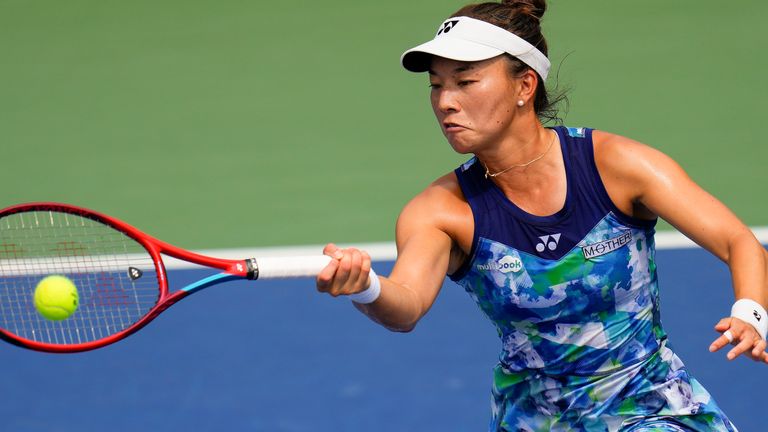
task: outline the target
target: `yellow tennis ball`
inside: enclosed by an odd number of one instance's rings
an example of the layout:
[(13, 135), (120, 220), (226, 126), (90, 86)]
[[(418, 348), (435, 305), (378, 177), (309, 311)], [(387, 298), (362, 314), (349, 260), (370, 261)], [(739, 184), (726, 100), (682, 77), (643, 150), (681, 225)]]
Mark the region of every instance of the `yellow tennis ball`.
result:
[(44, 317), (50, 320), (58, 321), (66, 319), (74, 313), (78, 307), (79, 299), (78, 291), (74, 283), (66, 277), (57, 275), (54, 275), (43, 278), (36, 287), (34, 295), (34, 305), (38, 312)]

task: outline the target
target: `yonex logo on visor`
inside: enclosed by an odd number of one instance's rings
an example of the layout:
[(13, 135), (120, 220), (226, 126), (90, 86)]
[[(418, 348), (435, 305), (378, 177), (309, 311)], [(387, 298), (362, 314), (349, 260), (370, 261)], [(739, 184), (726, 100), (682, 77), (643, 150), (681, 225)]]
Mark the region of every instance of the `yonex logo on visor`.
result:
[(451, 20), (444, 22), (440, 28), (437, 33), (437, 37), (443, 33), (447, 33), (460, 21), (456, 20)]
[(440, 26), (434, 39), (407, 51), (401, 57), (401, 64), (407, 69), (414, 72), (423, 72), (428, 70), (431, 56), (437, 56), (460, 61), (479, 61), (489, 59), (505, 53), (512, 55), (536, 71), (545, 81), (550, 67), (550, 62), (544, 54), (528, 42), (513, 33), (484, 21), (468, 17), (453, 17), (443, 22)]

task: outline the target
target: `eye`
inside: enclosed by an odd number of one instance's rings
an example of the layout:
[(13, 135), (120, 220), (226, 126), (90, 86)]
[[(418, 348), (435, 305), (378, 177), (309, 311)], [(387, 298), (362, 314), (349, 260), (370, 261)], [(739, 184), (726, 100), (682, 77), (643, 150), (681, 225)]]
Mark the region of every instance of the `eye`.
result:
[(428, 85), (431, 89), (439, 89), (441, 87), (440, 84), (430, 82)]
[(465, 87), (470, 85), (476, 82), (476, 80), (460, 80), (457, 84), (461, 87)]

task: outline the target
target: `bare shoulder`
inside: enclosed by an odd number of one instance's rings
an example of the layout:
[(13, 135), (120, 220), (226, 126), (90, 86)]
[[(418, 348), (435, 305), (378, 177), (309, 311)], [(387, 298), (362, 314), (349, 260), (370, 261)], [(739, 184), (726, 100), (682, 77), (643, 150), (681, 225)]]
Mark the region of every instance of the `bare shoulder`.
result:
[(664, 154), (650, 146), (627, 137), (602, 131), (596, 130), (593, 133), (593, 140), (596, 160), (608, 166), (613, 162), (623, 162), (629, 160), (634, 160), (643, 161), (649, 158), (656, 158)]
[(411, 200), (403, 209), (398, 220), (398, 226), (402, 222), (410, 222), (418, 225), (427, 224), (434, 226), (446, 232), (450, 231), (449, 227), (454, 223), (456, 218), (461, 218), (469, 215), (471, 218), (471, 211), (462, 192), (455, 174), (451, 172), (439, 178), (433, 182)]
[(442, 204), (447, 205), (456, 204), (457, 202), (466, 203), (457, 178), (454, 172), (450, 172), (438, 178), (429, 185), (418, 195), (413, 200), (417, 201), (423, 200), (432, 204)]
[(611, 199), (617, 207), (627, 214), (641, 218), (653, 218), (656, 213), (648, 209), (643, 203), (649, 192), (654, 189), (658, 190), (661, 185), (671, 185), (675, 183), (689, 182), (689, 178), (674, 160), (662, 152), (650, 146), (623, 136), (601, 131), (593, 131), (593, 138), (595, 162), (604, 185)]
[(397, 221), (396, 237), (398, 248), (402, 247), (412, 239), (422, 239), (430, 233), (436, 237), (445, 236), (450, 239), (451, 259), (449, 270), (454, 271), (470, 251), (474, 230), (474, 221), (471, 209), (464, 196), (455, 173), (449, 173), (437, 179), (416, 196), (404, 207)]
[(645, 172), (652, 168), (667, 168), (678, 165), (671, 158), (662, 152), (648, 145), (626, 137), (602, 131), (594, 130), (593, 137), (595, 159), (600, 169), (612, 170), (628, 173), (635, 171), (640, 173)]
[(609, 181), (615, 180), (619, 177), (641, 186), (645, 181), (653, 179), (658, 180), (671, 179), (681, 175), (685, 176), (684, 172), (673, 159), (657, 149), (626, 137), (601, 131), (594, 131), (593, 137), (595, 161), (602, 176), (607, 176)]

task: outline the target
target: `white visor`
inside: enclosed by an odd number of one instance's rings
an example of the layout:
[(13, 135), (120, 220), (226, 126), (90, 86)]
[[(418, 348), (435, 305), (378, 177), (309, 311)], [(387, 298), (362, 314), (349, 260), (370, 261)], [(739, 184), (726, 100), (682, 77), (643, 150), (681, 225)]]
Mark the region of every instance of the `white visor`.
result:
[(546, 80), (550, 66), (550, 62), (544, 54), (528, 42), (513, 33), (481, 20), (463, 16), (450, 18), (442, 23), (434, 39), (409, 50), (401, 56), (401, 64), (408, 70), (414, 72), (424, 72), (429, 70), (431, 57), (437, 56), (459, 61), (481, 61), (507, 53), (517, 58), (530, 67), (540, 75), (542, 80)]

